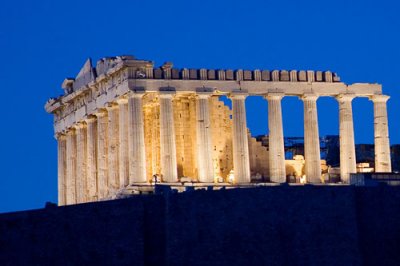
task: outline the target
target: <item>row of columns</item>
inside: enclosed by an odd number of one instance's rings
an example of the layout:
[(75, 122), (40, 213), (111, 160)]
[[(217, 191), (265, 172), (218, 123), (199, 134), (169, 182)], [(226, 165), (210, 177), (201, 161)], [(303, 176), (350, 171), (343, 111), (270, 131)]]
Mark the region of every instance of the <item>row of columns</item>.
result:
[[(59, 204), (64, 205), (96, 200), (105, 198), (119, 189), (133, 183), (147, 182), (146, 166), (142, 93), (132, 93), (129, 97), (121, 99), (76, 125), (65, 133), (57, 135), (58, 147)], [(160, 98), (160, 136), (162, 177), (165, 182), (178, 182), (173, 110), (172, 100), (174, 95), (170, 93), (161, 93)], [(209, 105), (210, 94), (204, 94), (197, 97), (197, 137), (199, 176), (199, 182), (214, 182), (214, 176), (212, 158), (212, 148)], [(242, 132), (246, 125), (246, 120), (243, 121)], [(248, 154), (248, 150), (244, 150), (243, 154)]]
[(64, 205), (92, 201), (105, 198), (131, 183), (146, 182), (146, 171), (144, 137), (142, 105), (142, 94), (133, 94), (128, 98), (122, 98), (97, 113), (78, 123), (64, 134), (57, 134), (58, 146), (58, 178), (59, 204)]
[[(132, 93), (129, 97), (120, 99), (94, 115), (89, 116), (86, 120), (77, 124), (64, 134), (58, 134), (58, 149), (59, 201), (60, 205), (71, 204), (102, 199), (121, 188), (133, 183), (147, 182), (144, 131), (142, 93)], [(242, 93), (231, 94), (232, 106), (232, 128), (234, 175), (236, 183), (250, 183), (250, 170), (245, 103), (246, 94)], [(280, 183), (286, 182), (285, 158), (284, 149), (281, 101), (284, 93), (270, 93), (265, 97), (268, 102), (269, 158), (270, 181)], [(159, 94), (160, 110), (160, 137), (162, 178), (164, 182), (174, 182), (178, 181), (177, 170), (173, 109), (173, 93), (164, 92)], [(200, 182), (214, 182), (209, 102), (210, 93), (198, 93), (196, 101), (196, 114), (198, 178)], [(317, 107), (316, 102), (319, 96), (312, 94), (306, 94), (301, 97), (304, 104), (304, 138), (306, 166), (305, 171), (308, 183), (321, 183), (321, 173)], [(356, 172), (353, 120), (351, 102), (355, 95), (338, 95), (340, 123), (340, 153), (341, 177), (344, 182), (348, 182), (350, 173)], [(374, 120), (376, 172), (391, 172), (390, 151), (388, 133), (386, 103), (388, 96), (376, 95), (371, 98), (374, 103)]]
[[(308, 183), (321, 183), (320, 145), (319, 141), (318, 120), (317, 107), (316, 103), (318, 96), (314, 94), (306, 94), (301, 97), (303, 101), (304, 111), (304, 141), (305, 159), (306, 163), (305, 168), (305, 174)], [(281, 109), (281, 99), (285, 95), (277, 93), (267, 95), (268, 104), (269, 146), (270, 177), (272, 182), (285, 182), (285, 178), (284, 150), (282, 124)], [(356, 164), (352, 102), (355, 97), (353, 94), (343, 94), (336, 97), (339, 104), (339, 124), (340, 146), (340, 172), (342, 181), (348, 184), (351, 173), (356, 173)], [(391, 172), (390, 147), (388, 131), (387, 108), (386, 102), (390, 98), (385, 95), (375, 95), (369, 98), (374, 104), (374, 132), (375, 154), (375, 172)]]

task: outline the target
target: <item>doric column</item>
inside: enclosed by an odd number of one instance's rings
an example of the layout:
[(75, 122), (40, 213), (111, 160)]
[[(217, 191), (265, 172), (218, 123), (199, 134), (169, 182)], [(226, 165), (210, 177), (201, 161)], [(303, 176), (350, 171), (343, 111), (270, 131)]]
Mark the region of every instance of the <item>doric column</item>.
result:
[(106, 111), (103, 110), (96, 114), (97, 118), (97, 175), (98, 195), (98, 199), (104, 199), (108, 194), (108, 136), (108, 116)]
[(67, 131), (66, 136), (66, 154), (67, 158), (66, 163), (66, 204), (68, 205), (72, 204), (76, 204), (76, 139), (75, 130), (76, 129), (72, 128)]
[(109, 194), (113, 194), (120, 188), (119, 181), (119, 122), (119, 118), (118, 116), (119, 112), (117, 104), (111, 104), (107, 107), (108, 115), (108, 180)]
[(355, 153), (354, 130), (353, 122), (352, 105), (352, 101), (355, 95), (349, 94), (341, 94), (336, 97), (338, 101), (339, 105), (339, 125), (340, 147), (340, 170), (341, 178), (342, 182), (347, 183), (349, 182), (350, 174), (352, 173), (356, 173), (356, 158)]
[(86, 124), (82, 123), (78, 123), (75, 127), (76, 137), (76, 176), (76, 199), (77, 203), (82, 203), (87, 201), (86, 197), (87, 195), (86, 188), (87, 158), (87, 141)]
[(63, 134), (57, 134), (56, 137), (58, 145), (58, 206), (62, 206), (66, 204), (66, 136)]
[(173, 108), (172, 103), (173, 94), (166, 92), (161, 92), (159, 96), (160, 100), (160, 131), (161, 165), (161, 170), (162, 178), (164, 182), (178, 182), (177, 170), (176, 147), (176, 142), (174, 124)]
[(302, 97), (304, 108), (304, 138), (305, 160), (305, 170), (307, 182), (312, 183), (321, 183), (321, 173), (320, 150), (319, 134), (318, 125), (318, 121), (317, 108), (316, 103), (318, 96), (313, 94), (306, 94)]
[(209, 108), (209, 100), (210, 94), (198, 94), (196, 100), (196, 124), (197, 146), (197, 158), (198, 178), (200, 182), (205, 182), (209, 183), (214, 182), (214, 172), (212, 156), (212, 149), (211, 128)]
[(128, 130), (129, 158), (129, 181), (131, 184), (134, 183), (147, 182), (146, 171), (145, 143), (144, 140), (144, 128), (142, 100), (144, 93), (131, 93), (129, 97), (128, 104), (128, 123), (129, 121)]
[(87, 140), (87, 169), (86, 173), (87, 179), (86, 185), (87, 191), (87, 201), (95, 201), (98, 199), (97, 180), (97, 124), (97, 120), (95, 116), (91, 116), (86, 119), (86, 123), (87, 127), (86, 126)]
[(129, 185), (129, 156), (128, 133), (128, 98), (122, 98), (117, 100), (119, 107), (119, 183), (120, 189)]
[(386, 95), (375, 95), (371, 97), (374, 105), (374, 132), (375, 154), (375, 172), (392, 172), (391, 162), (390, 147), (389, 135), (388, 128), (387, 103), (387, 101), (390, 97)]
[(285, 95), (281, 93), (270, 93), (265, 97), (268, 101), (268, 117), (269, 139), (269, 165), (270, 181), (273, 182), (282, 183), (286, 182), (285, 156), (284, 145), (283, 132), (282, 117), (281, 100)]
[(246, 116), (245, 101), (247, 94), (239, 93), (235, 93), (231, 95), (232, 105), (232, 113), (233, 126), (232, 130), (233, 144), (233, 153), (234, 171), (234, 175), (235, 183), (250, 183), (250, 170), (249, 153), (248, 144)]

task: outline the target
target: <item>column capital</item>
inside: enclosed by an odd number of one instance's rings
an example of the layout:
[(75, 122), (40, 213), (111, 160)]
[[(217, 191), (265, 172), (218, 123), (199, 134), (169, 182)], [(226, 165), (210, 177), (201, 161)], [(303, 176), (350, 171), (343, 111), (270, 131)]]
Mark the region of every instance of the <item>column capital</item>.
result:
[(98, 118), (99, 118), (103, 117), (107, 115), (107, 109), (105, 108), (100, 108), (102, 109), (98, 109), (96, 113), (94, 115)]
[(312, 93), (306, 93), (302, 95), (301, 94), (300, 99), (303, 101), (317, 101), (317, 100), (319, 97), (319, 95)]
[(118, 104), (115, 102), (110, 102), (105, 106), (107, 107), (105, 107), (107, 111), (112, 110), (114, 110), (118, 108)]
[(128, 96), (128, 98), (142, 98), (145, 94), (147, 92), (143, 91), (133, 91), (127, 94)]
[(231, 91), (233, 92), (229, 93), (228, 97), (232, 99), (243, 99), (243, 100), (248, 96), (248, 92), (246, 91)]
[(272, 93), (265, 94), (263, 97), (268, 100), (281, 100), (285, 95), (284, 93), (274, 92), (270, 92)]
[(212, 95), (212, 93), (206, 92), (197, 92), (195, 95), (196, 98), (201, 99), (209, 99)]
[(55, 137), (57, 141), (64, 140), (66, 139), (66, 134), (65, 133), (61, 133), (59, 132), (55, 134), (54, 137)]
[(197, 98), (204, 99), (208, 99), (213, 94), (214, 90), (213, 88), (201, 87), (202, 88), (197, 88), (196, 90), (195, 97)]
[(122, 96), (114, 101), (119, 105), (123, 104), (127, 104), (128, 102), (128, 97), (129, 96), (126, 95)]
[(73, 127), (69, 128), (69, 129), (65, 131), (65, 135), (68, 136), (74, 135), (75, 133), (75, 129), (76, 128)]
[(77, 129), (81, 129), (85, 127), (86, 125), (85, 126), (84, 122), (78, 122), (76, 123), (72, 126), (73, 128), (79, 130)]
[(335, 97), (338, 100), (336, 101), (343, 102), (350, 101), (350, 102), (356, 97), (355, 94), (350, 94), (350, 93), (348, 94), (340, 94)]
[(159, 91), (158, 97), (159, 96), (161, 98), (167, 99), (171, 99), (174, 98), (175, 94), (176, 96), (176, 92), (174, 91)]
[(390, 98), (390, 96), (386, 95), (373, 95), (368, 98), (375, 103), (376, 102), (380, 102), (384, 103), (388, 101)]
[(97, 120), (97, 117), (94, 115), (89, 115), (83, 120), (87, 123), (91, 123)]

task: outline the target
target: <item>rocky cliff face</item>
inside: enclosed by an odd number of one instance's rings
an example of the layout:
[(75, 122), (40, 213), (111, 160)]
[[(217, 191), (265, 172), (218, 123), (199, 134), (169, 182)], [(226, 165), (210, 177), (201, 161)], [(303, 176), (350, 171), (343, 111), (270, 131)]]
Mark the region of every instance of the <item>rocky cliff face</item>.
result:
[(396, 265), (400, 258), (398, 244), (400, 240), (400, 189), (395, 187), (352, 187), (348, 186), (316, 187), (309, 186), (299, 187), (273, 187), (211, 191), (197, 191), (175, 194), (141, 196), (125, 199), (60, 207), (50, 207), (40, 210), (4, 214), (0, 215), (0, 265), (80, 265), (85, 264), (112, 265), (252, 265)]

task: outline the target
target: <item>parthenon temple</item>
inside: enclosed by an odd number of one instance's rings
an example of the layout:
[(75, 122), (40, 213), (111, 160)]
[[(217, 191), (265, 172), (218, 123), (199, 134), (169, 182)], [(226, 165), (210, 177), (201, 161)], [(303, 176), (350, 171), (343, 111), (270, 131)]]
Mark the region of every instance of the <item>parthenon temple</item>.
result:
[[(243, 185), (259, 182), (258, 176), (265, 177), (264, 183), (285, 183), (293, 167), (285, 158), (281, 99), (294, 96), (303, 100), (304, 112), (304, 154), (305, 166), (297, 175), (303, 175), (306, 183), (317, 184), (322, 182), (317, 103), (319, 96), (335, 96), (339, 106), (340, 163), (340, 182), (349, 183), (350, 174), (356, 173), (355, 145), (353, 124), (352, 101), (355, 97), (367, 97), (374, 103), (375, 172), (391, 172), (390, 146), (388, 133), (387, 102), (389, 97), (382, 94), (381, 84), (357, 83), (349, 85), (342, 82), (336, 73), (328, 71), (245, 70), (177, 69), (170, 62), (155, 68), (153, 61), (139, 60), (130, 55), (99, 59), (94, 67), (89, 58), (75, 78), (66, 78), (63, 83), (64, 94), (57, 98), (51, 98), (45, 105), (46, 112), (54, 114), (54, 126), (58, 147), (58, 182), (59, 204), (64, 205), (108, 199), (122, 189), (134, 185), (150, 185), (156, 182), (163, 184), (177, 184), (184, 179), (206, 187), (220, 184)], [(268, 104), (268, 111), (259, 113), (268, 117), (269, 139), (268, 147), (263, 146), (251, 136), (246, 124), (246, 114), (245, 99), (252, 96), (263, 96)], [(220, 96), (228, 96), (233, 104), (231, 109), (222, 102)]]

